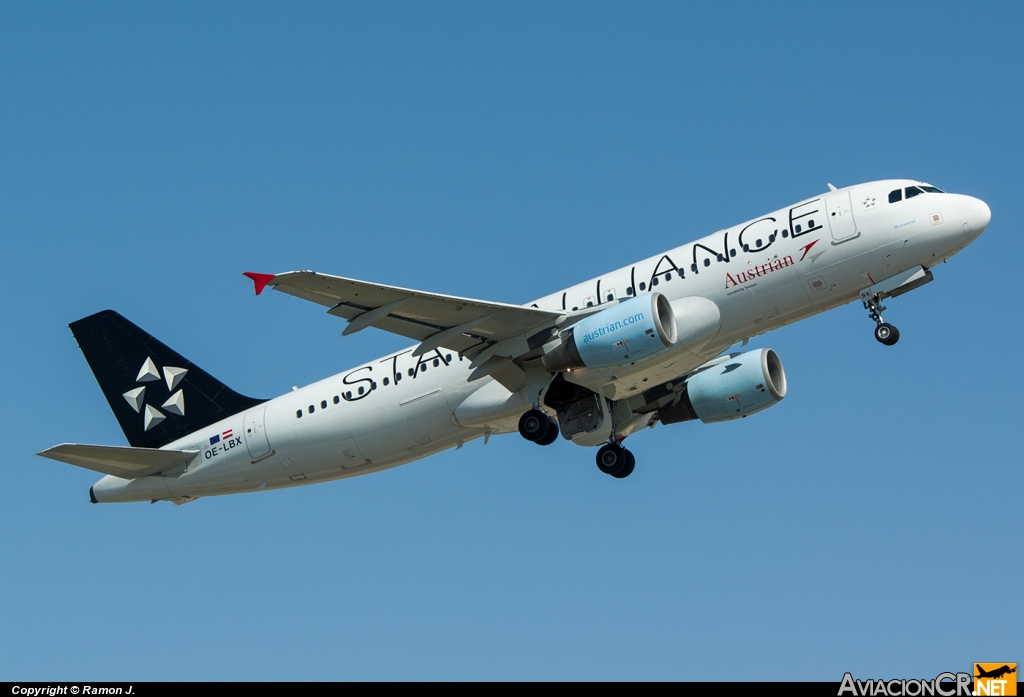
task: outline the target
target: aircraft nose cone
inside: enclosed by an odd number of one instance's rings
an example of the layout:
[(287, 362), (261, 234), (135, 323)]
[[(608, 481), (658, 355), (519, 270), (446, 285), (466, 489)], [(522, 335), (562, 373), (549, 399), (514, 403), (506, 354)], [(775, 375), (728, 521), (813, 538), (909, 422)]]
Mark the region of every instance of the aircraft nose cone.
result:
[(958, 208), (965, 233), (972, 239), (977, 238), (987, 227), (991, 219), (991, 210), (985, 202), (977, 198), (964, 196), (958, 204)]

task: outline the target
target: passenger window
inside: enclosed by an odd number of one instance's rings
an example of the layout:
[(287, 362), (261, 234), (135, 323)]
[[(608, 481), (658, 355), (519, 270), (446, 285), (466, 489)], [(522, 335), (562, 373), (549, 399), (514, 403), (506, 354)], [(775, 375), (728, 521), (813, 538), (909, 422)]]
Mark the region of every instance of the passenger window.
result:
[(315, 410), (315, 408), (313, 405), (309, 405), (308, 409), (308, 413), (311, 414), (313, 414)]
[(363, 395), (365, 390), (363, 385), (358, 388), (358, 391), (359, 395)]
[(449, 363), (452, 361), (452, 356), (451, 354), (447, 354), (446, 357), (446, 362)]
[(440, 363), (439, 359), (435, 358), (433, 361), (433, 366), (435, 367), (439, 367), (439, 363)]
[(658, 277), (654, 277), (652, 281), (652, 287), (655, 286), (659, 285), (659, 281), (660, 282)]
[(301, 409), (296, 411), (296, 418), (301, 418), (302, 416), (302, 411)]
[(415, 373), (414, 369), (413, 368), (409, 368), (408, 370), (408, 374), (410, 377), (414, 377)]
[(632, 287), (628, 287), (626, 290), (628, 296), (632, 296), (634, 292)]
[(395, 383), (397, 384), (402, 378), (402, 374), (400, 373), (396, 373), (395, 376)]
[(384, 387), (389, 385), (389, 378), (385, 377), (383, 380)]
[(669, 273), (666, 273), (665, 279), (667, 283), (667, 281), (671, 281), (672, 277), (672, 275), (669, 271)]
[(336, 405), (340, 403), (340, 399), (339, 396), (335, 395), (333, 398), (333, 403)]
[(902, 200), (902, 189), (897, 189), (890, 192), (888, 199), (889, 203), (894, 203), (898, 202)]
[(921, 194), (924, 193), (919, 187), (913, 186), (915, 187), (907, 187), (905, 190), (905, 196), (907, 200)]
[(639, 285), (640, 290), (642, 291), (646, 290), (646, 284), (645, 282), (641, 282)]
[(328, 408), (327, 407), (327, 402), (326, 400), (322, 400), (321, 404), (321, 408), (324, 409)]
[(608, 294), (606, 300), (610, 302), (610, 301), (614, 300), (614, 296), (612, 294)]

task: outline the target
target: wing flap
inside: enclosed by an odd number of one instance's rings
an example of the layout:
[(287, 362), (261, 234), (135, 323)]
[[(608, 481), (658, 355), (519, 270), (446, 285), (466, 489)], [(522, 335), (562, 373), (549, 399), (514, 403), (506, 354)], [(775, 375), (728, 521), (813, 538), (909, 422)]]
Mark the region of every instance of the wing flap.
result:
[(185, 464), (198, 454), (199, 450), (170, 450), (130, 447), (73, 444), (66, 443), (52, 447), (38, 454), (39, 456), (126, 479), (131, 479), (163, 473)]

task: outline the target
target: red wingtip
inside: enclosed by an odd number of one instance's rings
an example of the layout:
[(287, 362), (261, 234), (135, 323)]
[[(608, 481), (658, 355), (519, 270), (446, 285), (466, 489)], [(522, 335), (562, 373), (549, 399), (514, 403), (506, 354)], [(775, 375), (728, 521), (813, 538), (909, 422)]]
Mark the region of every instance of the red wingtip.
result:
[(254, 272), (244, 272), (243, 275), (251, 279), (254, 283), (256, 295), (260, 295), (269, 282), (275, 278), (275, 274), (266, 274)]

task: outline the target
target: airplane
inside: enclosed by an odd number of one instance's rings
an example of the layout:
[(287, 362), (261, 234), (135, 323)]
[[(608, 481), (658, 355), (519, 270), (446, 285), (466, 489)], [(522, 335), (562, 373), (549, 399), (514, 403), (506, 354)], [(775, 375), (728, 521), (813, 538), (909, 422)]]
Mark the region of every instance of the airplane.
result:
[(371, 327), (415, 340), (417, 344), (269, 400), (246, 397), (229, 387), (110, 309), (69, 325), (128, 441), (129, 447), (64, 443), (38, 454), (105, 474), (89, 491), (91, 503), (169, 501), (179, 505), (206, 496), (279, 489), (357, 476), (395, 467), (480, 438), (515, 432), (543, 447), (560, 438), (596, 450), (598, 470), (620, 480), (634, 472), (635, 460), (622, 441), (645, 428), (698, 420), (707, 424), (743, 418), (777, 404), (788, 392), (781, 358), (770, 348), (742, 350), (753, 337), (859, 299), (873, 322), (875, 339), (888, 347), (900, 340), (897, 328), (883, 319), (883, 302), (931, 282), (935, 266), (963, 249), (987, 229), (992, 213), (984, 201), (912, 180), (881, 180), (829, 191), (522, 305), (451, 296), (306, 271), (271, 274), (247, 272), (257, 296), (268, 288), (326, 307), (329, 315), (348, 321), (343, 336)]
[(987, 672), (976, 663), (976, 669), (977, 673), (976, 678), (990, 678), (997, 679), (1009, 674), (1016, 672), (1016, 667), (1011, 668), (1009, 665), (1005, 665)]

